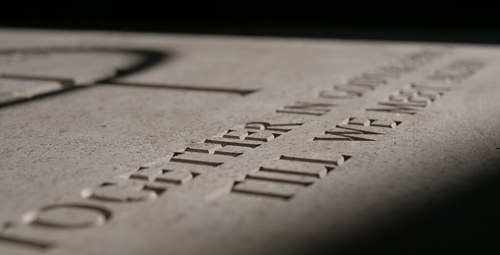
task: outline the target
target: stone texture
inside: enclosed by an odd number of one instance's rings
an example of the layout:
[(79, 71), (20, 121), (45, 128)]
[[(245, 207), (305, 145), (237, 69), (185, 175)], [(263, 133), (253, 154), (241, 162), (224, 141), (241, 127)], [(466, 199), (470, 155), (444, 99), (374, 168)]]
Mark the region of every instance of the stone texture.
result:
[(500, 90), (498, 83), (500, 68), (500, 48), (466, 45), (230, 37), (93, 32), (0, 30), (0, 202), (0, 254), (291, 254), (314, 250), (316, 243), (326, 243), (333, 253), (345, 241), (361, 233), (385, 224), (437, 199), (449, 196), (472, 182), (496, 172), (500, 145)]

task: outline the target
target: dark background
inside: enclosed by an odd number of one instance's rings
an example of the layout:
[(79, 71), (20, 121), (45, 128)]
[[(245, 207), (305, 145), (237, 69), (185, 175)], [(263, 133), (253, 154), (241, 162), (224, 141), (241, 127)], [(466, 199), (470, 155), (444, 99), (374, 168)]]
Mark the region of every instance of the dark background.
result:
[[(457, 42), (465, 43), (500, 44), (500, 9), (485, 1), (450, 1), (408, 0), (404, 1), (388, 0), (384, 1), (374, 0), (332, 1), (311, 0), (307, 1), (282, 0), (276, 1), (253, 0), (245, 1), (173, 1), (156, 2), (147, 0), (125, 1), (108, 1), (83, 0), (79, 1), (3, 1), (0, 5), (0, 27), (69, 29), (218, 34), (293, 37), (358, 39), (404, 41)], [(489, 250), (500, 252), (500, 176), (495, 176), (483, 182), (475, 184), (455, 197), (416, 213), (402, 222), (395, 222), (393, 227), (362, 237), (346, 247), (346, 254), (368, 253), (373, 254), (421, 254), (438, 251), (453, 252), (468, 251), (482, 253)], [(308, 249), (309, 253), (328, 253), (329, 243), (319, 243)]]
[(231, 1), (227, 0), (209, 1), (153, 1), (149, 0), (123, 1), (84, 0), (76, 1), (25, 1), (5, 0), (0, 4), (0, 27), (58, 28), (67, 29), (139, 31), (162, 32), (224, 34), (334, 38), (357, 39), (400, 40), (487, 43), (500, 43), (498, 10), (493, 3), (482, 0), (477, 1), (411, 0), (402, 1), (392, 0), (308, 0), (279, 0), (275, 1), (263, 0)]

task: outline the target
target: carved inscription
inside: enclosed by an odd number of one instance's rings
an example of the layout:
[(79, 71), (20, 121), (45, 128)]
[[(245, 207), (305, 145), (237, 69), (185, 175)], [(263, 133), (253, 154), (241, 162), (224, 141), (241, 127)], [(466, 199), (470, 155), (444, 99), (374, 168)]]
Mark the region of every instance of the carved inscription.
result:
[[(168, 56), (166, 52), (143, 49), (126, 48), (86, 47), (44, 47), (40, 48), (25, 48), (9, 50), (0, 48), (0, 79), (8, 79), (8, 81), (31, 83), (30, 88), (7, 92), (0, 90), (0, 107), (6, 106), (48, 96), (58, 95), (76, 88), (82, 89), (89, 85), (99, 85), (127, 87), (133, 87), (200, 92), (225, 93), (244, 96), (257, 92), (259, 89), (245, 88), (232, 88), (184, 84), (149, 83), (145, 82), (128, 82), (121, 79), (134, 73), (158, 64)], [(79, 76), (68, 72), (51, 72), (66, 68), (68, 64), (78, 68), (80, 62), (70, 57), (68, 62), (50, 60), (50, 58), (59, 54), (69, 55), (73, 53), (77, 54), (94, 53), (120, 55), (137, 57), (137, 60), (129, 63), (124, 62), (120, 65), (114, 63), (94, 70), (86, 75)], [(14, 67), (32, 67), (19, 72)], [(93, 70), (87, 67), (81, 70)], [(40, 72), (39, 68), (43, 68), (44, 72)]]
[(394, 95), (389, 96), (387, 100), (377, 103), (383, 107), (371, 108), (367, 108), (366, 111), (373, 111), (404, 114), (412, 115), (416, 113), (429, 105), (437, 99), (442, 96), (452, 88), (448, 87), (444, 87), (439, 85), (423, 85), (411, 84), (409, 88), (402, 89), (393, 94)]
[(439, 56), (443, 53), (439, 51), (427, 50), (412, 53), (393, 63), (381, 67), (372, 72), (366, 72), (348, 79), (344, 84), (338, 84), (333, 86), (332, 89), (320, 91), (317, 97), (331, 99), (345, 99), (359, 97), (363, 96), (368, 91), (373, 90), (383, 85), (388, 83), (390, 79), (394, 79), (399, 78), (401, 74), (407, 73), (413, 71), (417, 68)]
[(16, 226), (21, 224), (19, 224), (12, 222), (5, 222), (0, 230), (0, 242), (7, 243), (5, 244), (15, 245), (19, 247), (24, 247), (36, 250), (47, 250), (55, 246), (55, 241), (51, 240), (47, 240), (47, 238), (43, 238), (34, 234), (20, 233), (18, 226)]
[(432, 75), (427, 76), (424, 84), (412, 84), (407, 88), (402, 89), (389, 96), (385, 101), (378, 102), (379, 107), (367, 108), (366, 111), (384, 112), (391, 113), (413, 115), (422, 110), (447, 92), (451, 90), (451, 88), (448, 83), (438, 83), (435, 81), (450, 81), (454, 82), (461, 81), (471, 76), (479, 69), (484, 66), (484, 63), (476, 60), (457, 60), (441, 69), (436, 70)]
[[(240, 180), (236, 180), (232, 183), (231, 194), (240, 194), (278, 199), (289, 200), (302, 189), (314, 183), (336, 167), (352, 156), (341, 155), (338, 161), (333, 161), (318, 159), (282, 156), (278, 159), (260, 167), (257, 171), (246, 175)], [(384, 120), (364, 117), (360, 118), (352, 117), (346, 119), (338, 124), (332, 130), (327, 130), (319, 136), (313, 138), (312, 141), (377, 141), (372, 136), (384, 134), (382, 130), (393, 129), (400, 125), (402, 121)], [(451, 89), (450, 87), (411, 84), (410, 89), (404, 89), (389, 97), (396, 106), (382, 110), (376, 109), (367, 109), (367, 111), (380, 111), (385, 112), (415, 114), (416, 109), (422, 109)], [(476, 70), (484, 66), (483, 62), (468, 60), (458, 60), (447, 66), (442, 70), (448, 70), (446, 76), (439, 78), (453, 81), (462, 80), (474, 74)], [(432, 79), (437, 79), (435, 75)]]
[(31, 233), (26, 233), (26, 227), (35, 227), (38, 229), (62, 230), (87, 228), (104, 224), (111, 219), (112, 213), (109, 209), (104, 206), (84, 203), (62, 203), (60, 204), (50, 205), (44, 206), (36, 210), (25, 213), (22, 219), (24, 226), (13, 222), (6, 222), (0, 231), (0, 242), (4, 242), (8, 244), (39, 250), (46, 250), (55, 247), (56, 241), (39, 236), (35, 236)]
[(336, 84), (329, 89), (319, 91), (317, 95), (309, 101), (305, 102), (296, 102), (293, 104), (286, 105), (276, 110), (277, 113), (286, 114), (299, 114), (317, 116), (321, 116), (329, 112), (335, 105), (323, 100), (350, 99), (363, 96), (367, 92), (375, 89), (389, 82), (390, 79), (398, 79), (402, 74), (410, 72), (440, 56), (443, 52), (436, 50), (423, 50), (417, 52), (411, 53), (405, 56), (401, 59), (390, 64), (385, 65), (372, 72), (365, 72), (359, 75), (350, 78), (344, 83), (340, 84)]
[[(227, 130), (222, 133), (197, 144), (188, 146), (182, 151), (173, 153), (169, 156), (163, 157), (139, 167), (131, 172), (117, 175), (109, 180), (104, 181), (93, 187), (84, 188), (80, 193), (81, 198), (88, 202), (100, 202), (100, 204), (74, 203), (48, 205), (27, 213), (23, 217), (24, 227), (33, 226), (55, 230), (88, 228), (104, 224), (111, 219), (112, 211), (109, 207), (101, 204), (106, 202), (107, 205), (144, 202), (154, 200), (176, 187), (187, 184), (201, 174), (221, 165), (226, 161), (239, 156), (250, 150), (273, 140), (299, 126), (303, 123), (272, 123), (259, 121), (246, 123)], [(16, 224), (9, 224), (9, 233), (3, 230), (0, 233), (0, 241), (24, 247), (28, 247), (42, 250), (49, 249), (55, 246), (56, 242), (28, 236), (16, 233), (18, 228)], [(72, 218), (58, 217), (58, 215), (65, 213), (78, 216)]]
[(261, 166), (256, 172), (247, 174), (242, 180), (238, 180), (234, 182), (231, 191), (233, 193), (288, 200), (292, 198), (295, 194), (305, 187), (315, 183), (319, 179), (323, 178), (331, 171), (345, 162), (350, 156), (344, 155), (340, 155), (332, 159), (326, 160), (322, 159), (284, 156), (280, 156), (277, 160), (273, 160)]
[(112, 214), (111, 211), (103, 207), (96, 205), (77, 203), (70, 203), (68, 204), (61, 204), (45, 206), (37, 210), (25, 214), (23, 218), (24, 223), (46, 228), (59, 229), (73, 229), (86, 228), (101, 225), (105, 223), (110, 219)]
[[(23, 219), (24, 226), (36, 226), (40, 228), (58, 229), (85, 228), (101, 225), (112, 219), (112, 211), (110, 207), (115, 204), (152, 201), (165, 194), (170, 190), (193, 181), (196, 177), (222, 165), (229, 160), (235, 160), (242, 155), (266, 143), (270, 142), (295, 128), (300, 127), (303, 123), (285, 123), (249, 122), (243, 125), (236, 126), (196, 144), (188, 145), (185, 149), (143, 165), (126, 174), (121, 174), (102, 182), (91, 188), (84, 188), (80, 194), (86, 203), (70, 203), (45, 206), (31, 212), (26, 213)], [(287, 200), (293, 198), (298, 192), (324, 178), (334, 169), (338, 167), (352, 156), (339, 154), (332, 158), (318, 158), (311, 156), (281, 156), (277, 159), (262, 164), (257, 170), (232, 183), (231, 194), (236, 194)], [(442, 54), (438, 51), (424, 50), (408, 55), (397, 63), (384, 66), (373, 72), (367, 72), (351, 78), (344, 84), (337, 84), (330, 89), (322, 91), (310, 101), (300, 101), (286, 105), (275, 111), (279, 114), (297, 114), (321, 116), (331, 111), (336, 105), (324, 101), (331, 99), (342, 99), (360, 97), (367, 92), (385, 84), (404, 73), (409, 72)], [(350, 118), (335, 126), (333, 130), (328, 130), (312, 140), (355, 141), (372, 141), (385, 130), (397, 127), (402, 122), (363, 118)], [(410, 104), (413, 109), (433, 101), (449, 89), (419, 85), (412, 85), (413, 91), (400, 91), (391, 97), (391, 102)], [(18, 233), (17, 224), (9, 224), (8, 231), (0, 231), (0, 241), (40, 249), (49, 249), (55, 246), (55, 242)], [(430, 76), (428, 80), (459, 80), (471, 75), (482, 64), (469, 61), (460, 61)], [(80, 216), (74, 219), (58, 218), (58, 213), (70, 210)], [(245, 91), (230, 91), (232, 93), (249, 94)], [(171, 89), (184, 89), (177, 86), (170, 86)], [(118, 85), (131, 86), (131, 84), (115, 84)]]
[[(225, 155), (230, 153), (227, 152), (238, 152), (240, 156), (244, 151), (239, 151), (234, 147), (251, 148), (255, 148), (274, 139), (296, 127), (301, 126), (303, 123), (279, 123), (273, 124), (265, 122), (249, 122), (247, 124), (230, 129), (223, 133), (208, 139), (203, 142), (206, 144), (214, 144), (222, 146), (218, 153), (214, 152), (214, 154), (218, 154)], [(204, 153), (203, 151), (198, 151)]]
[(395, 128), (403, 122), (399, 121), (390, 121), (374, 119), (364, 118), (348, 118), (338, 124), (332, 129), (327, 130), (318, 136), (313, 138), (314, 141), (375, 141), (374, 139), (366, 137), (369, 137), (378, 135), (382, 135), (383, 129), (388, 128), (392, 129)]
[(475, 74), (476, 71), (482, 68), (484, 65), (483, 61), (472, 59), (464, 59), (458, 60), (453, 62), (449, 65), (437, 70), (432, 74), (426, 77), (428, 80), (441, 81), (462, 81)]
[(183, 151), (174, 153), (155, 162), (142, 166), (128, 174), (115, 176), (112, 180), (103, 182), (93, 188), (84, 188), (80, 194), (83, 198), (105, 202), (127, 203), (154, 200), (170, 189), (188, 182), (207, 171), (223, 164), (228, 158), (237, 157), (249, 150), (257, 147), (274, 139), (298, 126), (302, 123), (277, 123), (273, 124), (266, 122), (250, 122), (230, 129), (203, 142), (186, 147)]
[(5, 104), (19, 100), (24, 100), (29, 99), (36, 96), (40, 94), (44, 94), (54, 92), (60, 90), (65, 86), (60, 81), (38, 80), (17, 79), (9, 78), (5, 78), (0, 73), (0, 105)]
[(276, 112), (280, 113), (301, 114), (319, 116), (323, 115), (331, 110), (335, 105), (333, 104), (322, 103), (306, 102), (297, 102), (293, 105), (291, 105), (285, 106), (280, 109), (276, 110)]
[[(153, 200), (155, 199), (167, 190), (167, 187), (160, 187), (138, 181), (128, 180), (121, 180), (116, 180), (104, 181), (94, 188), (84, 188), (81, 192), (81, 197), (91, 200), (95, 200), (105, 202), (127, 203)], [(129, 179), (133, 179), (131, 176)]]

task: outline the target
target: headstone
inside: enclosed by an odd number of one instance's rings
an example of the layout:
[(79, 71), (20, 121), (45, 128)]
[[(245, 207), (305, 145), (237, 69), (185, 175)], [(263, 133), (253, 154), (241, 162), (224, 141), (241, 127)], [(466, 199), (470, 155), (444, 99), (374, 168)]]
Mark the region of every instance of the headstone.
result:
[(301, 254), (327, 242), (332, 254), (345, 241), (358, 234), (405, 215), (431, 201), (449, 196), (472, 181), (495, 172), (500, 154), (500, 48), (468, 45), (370, 42), (341, 40), (288, 39), (89, 32), (0, 30), (0, 254)]

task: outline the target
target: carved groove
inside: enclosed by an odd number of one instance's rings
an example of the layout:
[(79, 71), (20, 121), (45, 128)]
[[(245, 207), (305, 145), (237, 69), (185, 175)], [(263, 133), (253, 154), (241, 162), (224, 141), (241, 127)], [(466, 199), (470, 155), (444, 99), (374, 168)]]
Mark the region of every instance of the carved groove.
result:
[(279, 173), (294, 175), (303, 176), (308, 176), (318, 178), (320, 177), (319, 174), (303, 172), (290, 170), (281, 169), (273, 168), (260, 167), (259, 170), (260, 171), (264, 172)]
[(285, 110), (281, 110), (279, 109), (275, 111), (278, 113), (282, 113), (297, 114), (310, 115), (317, 116), (321, 116), (325, 114), (326, 113), (311, 112), (299, 111)]
[[(315, 137), (314, 136), (313, 141), (375, 141), (377, 140), (360, 137), (360, 135), (383, 135), (383, 133), (371, 131), (370, 129), (374, 127), (375, 129), (386, 128), (392, 129), (397, 127), (403, 122), (399, 121), (391, 121), (374, 119), (364, 118), (355, 118), (351, 117), (344, 120), (339, 123), (341, 125), (336, 125), (334, 129), (330, 130), (327, 130), (321, 134), (323, 136)], [(363, 129), (348, 127), (349, 126), (362, 126)]]
[(292, 105), (285, 106), (280, 109), (275, 110), (278, 113), (298, 114), (302, 114), (307, 115), (321, 116), (329, 112), (335, 105), (331, 104), (322, 103), (302, 102), (299, 101)]
[(187, 159), (177, 158), (171, 158), (170, 161), (173, 162), (177, 162), (191, 164), (204, 165), (208, 166), (215, 167), (222, 165), (224, 163), (219, 162), (215, 162), (196, 160)]
[(10, 74), (2, 73), (0, 75), (1, 78), (15, 79), (19, 80), (40, 81), (51, 81), (58, 82), (64, 87), (68, 87), (73, 86), (75, 85), (73, 79), (65, 77), (44, 76), (38, 75), (15, 74)]
[(206, 139), (204, 142), (206, 143), (219, 144), (223, 146), (227, 146), (227, 145), (244, 147), (255, 148), (261, 145), (262, 144), (253, 144), (238, 142), (221, 141), (209, 139)]
[(282, 199), (287, 200), (291, 199), (294, 196), (292, 195), (282, 194), (276, 193), (259, 191), (255, 190), (242, 190), (232, 189), (233, 194), (234, 193), (237, 193), (249, 195), (254, 195), (267, 197), (274, 198)]
[(244, 96), (254, 93), (258, 91), (257, 89), (243, 89), (233, 88), (211, 87), (200, 86), (188, 85), (180, 85), (168, 84), (152, 83), (134, 82), (118, 81), (114, 81), (105, 83), (105, 85), (118, 86), (134, 87), (147, 88), (158, 89), (181, 90), (187, 91), (210, 92), (225, 93), (236, 94)]
[[(293, 163), (290, 167), (295, 168), (299, 167), (301, 170), (285, 170), (269, 167), (260, 167), (257, 173), (247, 174), (243, 181), (235, 181), (232, 186), (231, 193), (236, 193), (273, 198), (283, 199), (287, 200), (292, 198), (298, 192), (308, 186), (313, 184), (333, 169), (332, 165), (337, 166), (348, 160), (352, 156), (341, 155), (341, 159), (336, 161), (316, 159), (281, 156), (279, 160), (311, 163), (316, 164), (322, 164), (322, 166), (314, 166), (318, 168), (312, 168), (308, 165)], [(263, 174), (267, 172), (273, 174)], [(285, 165), (289, 165), (287, 162)]]
[[(75, 229), (92, 227), (93, 226), (105, 224), (111, 217), (112, 215), (111, 211), (103, 207), (98, 206), (94, 205), (82, 204), (61, 204), (51, 205), (43, 207), (36, 211), (30, 212), (25, 215), (24, 218), (25, 223), (30, 224), (35, 226), (39, 226), (48, 228), (67, 229)], [(90, 222), (79, 223), (71, 224), (67, 224), (49, 220), (43, 220), (38, 217), (39, 214), (53, 210), (62, 209), (66, 208), (73, 209), (80, 209), (97, 212), (99, 215), (97, 218)]]
[(41, 250), (47, 250), (52, 248), (55, 247), (55, 243), (38, 240), (30, 238), (28, 238), (30, 239), (13, 236), (7, 236), (0, 233), (0, 242), (11, 243), (9, 244), (17, 245), (21, 245), (25, 247)]
[(337, 166), (341, 164), (345, 161), (344, 155), (342, 155), (342, 159), (339, 159), (339, 161), (324, 160), (316, 159), (301, 158), (295, 157), (283, 156), (283, 155), (278, 159), (283, 160), (296, 161), (301, 162), (314, 163), (331, 165), (335, 165)]
[(351, 130), (349, 131), (325, 131), (325, 133), (323, 134), (330, 135), (334, 135), (337, 137), (314, 137), (313, 140), (318, 141), (375, 141), (375, 140), (359, 137), (354, 135), (381, 135), (381, 133), (374, 132), (345, 127), (339, 126), (337, 124), (336, 128), (348, 130)]
[(314, 183), (313, 181), (309, 180), (290, 180), (277, 178), (260, 176), (254, 175), (248, 175), (247, 174), (246, 179), (250, 179), (257, 180), (273, 182), (289, 184), (295, 184), (304, 186), (308, 186)]

